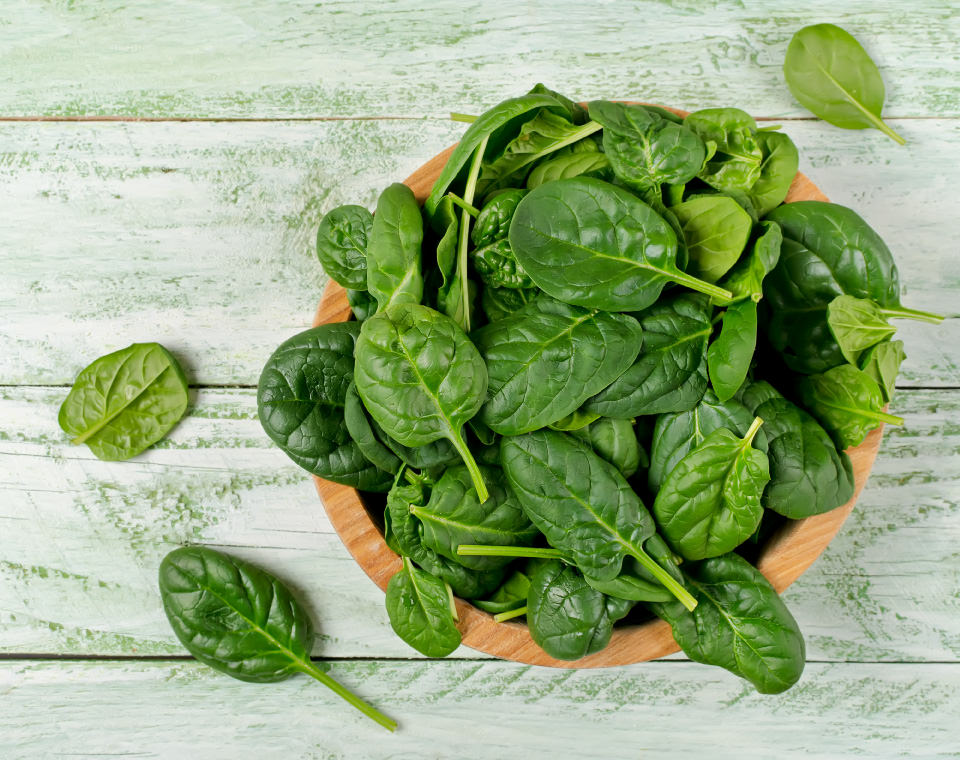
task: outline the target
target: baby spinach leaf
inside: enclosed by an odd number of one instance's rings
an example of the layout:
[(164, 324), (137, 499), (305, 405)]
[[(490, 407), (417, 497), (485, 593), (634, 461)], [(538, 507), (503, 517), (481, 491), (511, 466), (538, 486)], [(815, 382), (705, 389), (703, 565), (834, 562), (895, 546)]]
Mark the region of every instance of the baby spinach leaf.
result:
[(599, 414), (584, 412), (581, 408), (562, 418), (548, 425), (549, 428), (563, 432), (571, 432), (583, 429), (599, 418)]
[(563, 105), (571, 119), (576, 124), (582, 124), (589, 120), (587, 111), (583, 106), (564, 95), (548, 87), (541, 83), (537, 83), (529, 92), (529, 94), (536, 94), (540, 93), (550, 95)]
[(688, 410), (700, 401), (707, 387), (706, 347), (712, 328), (705, 299), (696, 295), (682, 295), (668, 300), (663, 299), (637, 316), (643, 330), (644, 344), (635, 362), (608, 387), (585, 403), (584, 411), (617, 418), (630, 418), (642, 415)]
[(333, 209), (324, 216), (320, 223), (317, 238), (317, 256), (327, 275), (345, 288), (361, 291), (367, 290), (367, 273), (366, 252), (373, 225), (373, 216), (366, 208), (356, 205), (345, 205)]
[[(750, 412), (751, 418), (757, 416), (757, 410), (761, 404), (770, 399), (784, 397), (770, 383), (760, 380), (755, 380), (744, 385), (734, 398), (744, 405)], [(759, 437), (763, 432), (762, 428), (756, 440), (759, 440)]]
[(688, 250), (689, 262), (687, 269), (693, 275), (709, 282), (716, 282), (737, 262), (749, 239), (753, 223), (748, 213), (732, 198), (720, 195), (700, 195), (670, 208), (679, 221)]
[(743, 111), (735, 108), (709, 108), (692, 113), (685, 118), (684, 125), (695, 133), (707, 144), (713, 143), (715, 150), (707, 159), (697, 176), (708, 184), (722, 191), (749, 191), (760, 177), (763, 160), (763, 152), (756, 136), (756, 124), (753, 118)]
[(377, 308), (377, 303), (374, 297), (370, 295), (364, 286), (363, 290), (346, 289), (347, 300), (350, 305), (354, 317), (358, 322), (362, 322), (368, 317), (375, 313)]
[(729, 305), (723, 314), (721, 332), (708, 348), (707, 355), (710, 382), (720, 401), (725, 401), (734, 396), (745, 380), (756, 348), (757, 334), (757, 303), (749, 298)]
[(531, 578), (527, 604), (527, 619), (531, 637), (551, 657), (564, 660), (576, 660), (605, 648), (611, 636), (613, 624), (628, 613), (634, 603), (609, 597), (592, 588), (576, 570), (558, 561), (549, 561), (541, 564)]
[(634, 421), (629, 419), (617, 419), (602, 417), (584, 427), (570, 431), (573, 436), (585, 442), (602, 458), (614, 465), (624, 477), (628, 478), (636, 473), (640, 465), (640, 446), (634, 430)]
[(505, 435), (514, 435), (542, 427), (574, 412), (593, 394), (607, 386), (630, 366), (640, 349), (642, 333), (639, 323), (630, 316), (577, 307), (546, 297), (540, 297), (511, 316), (486, 326), (475, 332), (473, 337), (486, 362), (489, 379), (487, 399), (479, 418), (495, 432)]
[(367, 491), (387, 491), (393, 479), (392, 475), (378, 468), (365, 457), (356, 442), (351, 439), (344, 421), (344, 412), (347, 390), (353, 380), (354, 346), (361, 326), (355, 321), (322, 325), (300, 333), (285, 341), (269, 358), (260, 376), (257, 397), (259, 419), (265, 432), (295, 463), (319, 477)]
[[(459, 255), (460, 223), (451, 196), (445, 196), (440, 202), (433, 220), (433, 225), (442, 229), (442, 235), (437, 245), (436, 254), (436, 264), (441, 280), (436, 292), (436, 300), (437, 310), (451, 318), (466, 330), (471, 321), (471, 314), (475, 293), (460, 264)], [(463, 292), (466, 285), (467, 291), (466, 296)]]
[(755, 136), (763, 155), (759, 176), (748, 192), (758, 215), (762, 217), (785, 200), (799, 167), (799, 156), (796, 146), (788, 135), (777, 132), (758, 131)]
[(518, 189), (508, 189), (498, 194), (486, 203), (480, 211), (471, 234), (471, 239), (475, 247), (481, 248), (501, 240), (506, 240), (508, 236), (510, 223), (514, 213), (519, 203), (526, 194), (526, 190)]
[(502, 445), (502, 460), (509, 484), (530, 519), (551, 545), (571, 557), (581, 571), (600, 581), (610, 580), (620, 574), (624, 558), (631, 555), (677, 598), (689, 604), (690, 599), (681, 585), (646, 553), (642, 545), (654, 532), (653, 520), (638, 497), (615, 467), (598, 456), (585, 444), (561, 432), (540, 430), (523, 435), (504, 438)]
[(653, 612), (670, 624), (676, 641), (688, 657), (696, 662), (720, 666), (749, 681), (762, 693), (781, 693), (798, 681), (805, 665), (805, 645), (796, 621), (771, 585), (759, 571), (738, 555), (732, 554), (683, 565), (683, 574), (699, 604), (692, 613), (676, 602), (651, 604)]
[(845, 452), (839, 451), (824, 429), (808, 414), (782, 397), (773, 397), (759, 404), (755, 413), (764, 420), (764, 429), (767, 435), (770, 479), (761, 499), (763, 506), (791, 519), (799, 519), (829, 511), (847, 502), (854, 494), (854, 480), (851, 462)]
[(355, 384), (351, 383), (347, 390), (344, 402), (344, 421), (349, 435), (360, 449), (362, 454), (372, 463), (381, 470), (394, 475), (400, 470), (402, 463), (395, 453), (379, 439), (356, 390)]
[(516, 259), (539, 287), (559, 300), (572, 304), (611, 311), (639, 310), (655, 302), (665, 285), (674, 282), (705, 293), (725, 297), (728, 292), (683, 273), (676, 265), (677, 241), (673, 228), (647, 205), (627, 191), (593, 178), (577, 177), (544, 184), (529, 193), (520, 203), (513, 217), (509, 238)]
[(853, 366), (844, 364), (822, 373), (801, 378), (798, 388), (804, 405), (820, 422), (842, 449), (859, 445), (870, 431), (883, 423), (902, 425), (904, 419), (882, 412), (884, 404), (883, 397), (877, 382), (864, 372)]
[(827, 306), (826, 312), (828, 326), (845, 359), (854, 365), (858, 363), (863, 352), (878, 343), (889, 340), (897, 329), (888, 323), (888, 319), (893, 318), (915, 319), (935, 324), (942, 321), (942, 316), (896, 308), (882, 308), (873, 301), (866, 299), (860, 299), (847, 295), (841, 295), (832, 300)]
[(474, 268), (485, 286), (498, 288), (527, 289), (534, 287), (534, 283), (514, 256), (512, 249), (508, 240), (502, 239), (480, 248), (474, 249), (470, 254)]
[(473, 570), (492, 570), (505, 566), (511, 559), (498, 557), (460, 556), (456, 550), (459, 544), (510, 545), (526, 545), (539, 534), (524, 513), (519, 503), (503, 482), (503, 476), (499, 467), (480, 466), (485, 482), (490, 483), (490, 498), (480, 503), (472, 486), (470, 475), (464, 466), (450, 467), (433, 487), (428, 501), (424, 506), (412, 505), (411, 512), (421, 523), (421, 538), (423, 545)]
[(606, 180), (611, 179), (613, 174), (609, 159), (605, 153), (594, 151), (588, 152), (579, 152), (558, 156), (549, 160), (543, 161), (533, 168), (527, 178), (526, 183), (527, 188), (531, 190), (547, 182), (581, 176), (595, 177)]
[(627, 184), (638, 189), (653, 189), (664, 183), (683, 184), (696, 176), (704, 162), (706, 150), (702, 140), (692, 131), (644, 107), (606, 101), (592, 101), (588, 107), (590, 117), (603, 126), (603, 139), (604, 151), (616, 175)]
[[(673, 595), (633, 557), (626, 557), (620, 575), (608, 581), (599, 581), (589, 576), (583, 576), (587, 583), (596, 590), (613, 597), (630, 601), (661, 602), (673, 600)], [(678, 560), (661, 537), (655, 533), (644, 543), (644, 550), (679, 583), (683, 584), (683, 577), (677, 564)]]
[(667, 476), (656, 497), (653, 512), (660, 531), (671, 547), (685, 558), (693, 560), (722, 555), (734, 549), (749, 538), (759, 525), (762, 514), (761, 495), (770, 477), (767, 455), (751, 446), (753, 439), (763, 420), (758, 417), (742, 439), (725, 428), (716, 429), (679, 462)]
[(243, 681), (265, 683), (281, 681), (298, 672), (305, 673), (326, 686), (365, 715), (391, 731), (397, 727), (395, 722), (346, 689), (310, 660), (314, 634), (310, 618), (285, 585), (272, 575), (248, 563), (208, 548), (195, 546), (176, 549), (163, 558), (159, 571), (159, 585), (165, 613), (178, 639), (196, 659), (218, 671)]
[(423, 279), (421, 271), (421, 246), (423, 238), (423, 223), (420, 211), (412, 192), (405, 184), (393, 183), (380, 196), (370, 233), (367, 251), (367, 288), (376, 299), (381, 311), (390, 305), (398, 303), (420, 303), (423, 292)]
[(518, 609), (526, 605), (530, 584), (530, 579), (527, 573), (521, 570), (514, 570), (494, 593), (485, 599), (479, 599), (471, 600), (472, 604), (482, 610), (494, 615)]
[(389, 619), (394, 632), (409, 645), (427, 657), (444, 657), (456, 650), (461, 642), (461, 635), (456, 626), (455, 609), (450, 586), (427, 572), (416, 567), (409, 557), (403, 557), (403, 567), (388, 582), (385, 601)]
[(876, 65), (855, 38), (843, 29), (832, 24), (819, 24), (805, 27), (796, 32), (789, 44), (783, 66), (784, 75), (790, 91), (801, 104), (817, 116), (834, 125), (849, 129), (876, 128), (901, 145), (905, 143), (904, 139), (890, 128), (881, 118), (885, 95), (884, 83)]
[(487, 385), (487, 372), (479, 352), (463, 331), (452, 319), (424, 306), (398, 302), (363, 322), (356, 348), (356, 387), (368, 411), (387, 434), (406, 446), (421, 446), (443, 438), (450, 440), (468, 468), (481, 502), (488, 498), (487, 488), (463, 437), (462, 427), (479, 409), (485, 397)]
[(113, 461), (130, 459), (158, 441), (171, 430), (185, 413), (188, 403), (188, 384), (179, 363), (164, 347), (156, 343), (141, 343), (132, 345), (97, 359), (81, 371), (59, 410), (58, 422), (62, 430), (72, 437), (72, 444), (85, 443), (99, 459)]
[(542, 293), (539, 288), (521, 289), (490, 287), (483, 288), (481, 296), (481, 307), (489, 322), (495, 322), (501, 320), (521, 309)]
[(883, 342), (866, 351), (861, 357), (859, 367), (868, 375), (877, 382), (882, 394), (884, 402), (891, 402), (894, 393), (896, 380), (900, 366), (905, 358), (904, 345), (902, 341), (896, 340)]
[(719, 283), (733, 294), (732, 299), (713, 299), (714, 303), (724, 305), (746, 298), (759, 302), (763, 295), (762, 285), (764, 279), (776, 266), (779, 260), (783, 237), (779, 226), (774, 222), (762, 221), (754, 229), (754, 238), (747, 254), (741, 257), (738, 261)]

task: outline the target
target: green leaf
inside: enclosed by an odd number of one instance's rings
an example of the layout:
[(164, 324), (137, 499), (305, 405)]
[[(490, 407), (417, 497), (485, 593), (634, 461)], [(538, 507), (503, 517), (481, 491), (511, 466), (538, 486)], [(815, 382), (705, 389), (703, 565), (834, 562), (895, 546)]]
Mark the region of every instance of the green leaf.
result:
[(482, 610), (494, 615), (512, 611), (526, 606), (530, 584), (530, 578), (526, 573), (520, 570), (514, 570), (494, 593), (485, 599), (477, 599), (471, 600), (472, 604)]
[(543, 292), (538, 288), (522, 289), (488, 287), (483, 288), (481, 296), (481, 307), (488, 320), (492, 323), (510, 316), (530, 303)]
[(755, 136), (763, 155), (759, 176), (747, 193), (761, 218), (783, 202), (798, 171), (799, 157), (797, 148), (788, 135), (782, 133), (758, 131)]
[(97, 359), (81, 371), (60, 408), (58, 418), (59, 425), (72, 439), (73, 444), (85, 443), (99, 459), (113, 461), (130, 459), (158, 441), (171, 430), (185, 413), (188, 403), (188, 385), (182, 369), (172, 354), (158, 343), (141, 343), (132, 345)]
[(896, 330), (887, 320), (881, 308), (875, 302), (865, 299), (860, 299), (846, 295), (841, 295), (832, 300), (827, 307), (827, 322), (831, 332), (846, 360), (855, 366), (866, 349), (892, 337)]
[(351, 307), (354, 318), (360, 323), (376, 312), (377, 307), (377, 303), (374, 297), (369, 294), (364, 283), (364, 289), (360, 290), (346, 289), (347, 300)]
[(707, 360), (711, 384), (720, 401), (725, 401), (733, 397), (745, 380), (756, 348), (757, 334), (757, 302), (748, 299), (731, 304), (723, 314), (721, 333), (710, 345), (707, 351)]
[(723, 191), (750, 191), (760, 177), (763, 160), (763, 151), (756, 135), (756, 123), (750, 115), (737, 108), (709, 108), (692, 113), (685, 118), (684, 125), (695, 133), (706, 143), (713, 143), (716, 149), (707, 159), (697, 176), (716, 189)]
[(801, 104), (817, 116), (834, 125), (848, 129), (876, 128), (901, 145), (906, 141), (888, 126), (881, 117), (885, 96), (884, 84), (878, 68), (857, 40), (843, 29), (832, 24), (818, 24), (805, 27), (796, 32), (789, 44), (783, 66), (784, 75), (790, 91)]
[(481, 209), (471, 234), (471, 239), (475, 247), (480, 248), (502, 240), (506, 240), (508, 236), (510, 223), (518, 205), (528, 191), (521, 189), (508, 189), (499, 193), (487, 202)]
[(160, 593), (166, 615), (178, 639), (197, 660), (221, 672), (243, 681), (265, 683), (281, 681), (298, 672), (303, 672), (319, 681), (364, 714), (391, 731), (396, 728), (396, 723), (348, 691), (313, 663), (310, 658), (314, 635), (309, 616), (278, 578), (250, 564), (205, 547), (184, 547), (170, 552), (162, 561), (159, 571)]
[[(441, 201), (433, 220), (434, 225), (440, 227), (444, 230), (436, 248), (436, 267), (441, 279), (436, 298), (437, 310), (454, 320), (463, 328), (470, 323), (470, 308), (475, 294), (459, 264), (458, 249), (460, 234), (460, 223), (451, 196), (445, 196)], [(466, 299), (463, 292), (464, 284), (468, 289)]]
[(408, 557), (404, 557), (402, 568), (389, 581), (386, 593), (386, 609), (394, 632), (409, 645), (427, 657), (444, 657), (456, 650), (461, 642), (461, 635), (456, 626), (449, 586), (429, 573), (416, 567)]
[(779, 260), (783, 237), (779, 225), (770, 221), (762, 221), (754, 229), (754, 238), (748, 253), (740, 258), (730, 271), (726, 274), (719, 284), (733, 294), (732, 299), (713, 299), (714, 304), (725, 305), (746, 298), (759, 302), (763, 295), (763, 280), (776, 266)]
[(896, 380), (900, 366), (905, 358), (904, 345), (901, 340), (883, 342), (866, 351), (862, 356), (860, 362), (860, 369), (877, 382), (883, 396), (884, 402), (889, 403), (893, 398)]
[(732, 198), (720, 195), (704, 195), (696, 197), (674, 206), (670, 209), (678, 219), (688, 248), (689, 262), (687, 269), (693, 275), (709, 282), (716, 282), (736, 263), (747, 244), (754, 223), (748, 213)]
[(345, 288), (361, 291), (367, 290), (367, 248), (373, 225), (373, 216), (366, 208), (355, 205), (345, 205), (333, 209), (324, 216), (319, 225), (317, 237), (317, 256), (327, 275)]
[(599, 414), (585, 412), (579, 408), (570, 414), (548, 425), (549, 428), (563, 432), (571, 432), (583, 429), (599, 418)]
[[(588, 576), (583, 576), (587, 583), (596, 590), (613, 597), (631, 601), (658, 602), (672, 601), (674, 597), (645, 567), (632, 557), (626, 557), (620, 574), (611, 580), (600, 581)], [(644, 542), (644, 549), (656, 563), (666, 570), (681, 586), (684, 580), (677, 564), (678, 560), (661, 537), (655, 534)]]
[(382, 192), (378, 201), (367, 248), (367, 288), (376, 299), (381, 311), (392, 304), (403, 303), (420, 303), (423, 293), (423, 279), (421, 271), (421, 246), (423, 238), (423, 223), (419, 208), (412, 192), (406, 185), (395, 183)]
[(614, 465), (624, 477), (628, 478), (636, 473), (640, 465), (641, 454), (640, 447), (634, 428), (634, 421), (630, 419), (617, 419), (602, 417), (584, 427), (570, 431), (573, 436), (585, 442), (602, 458)]
[(402, 463), (399, 457), (386, 445), (379, 439), (368, 416), (353, 382), (347, 390), (344, 402), (344, 421), (349, 435), (360, 449), (362, 454), (372, 463), (381, 470), (394, 475), (400, 470)]
[(596, 177), (607, 180), (613, 176), (609, 158), (602, 152), (591, 151), (572, 153), (555, 157), (537, 164), (528, 175), (526, 182), (527, 189), (532, 190), (548, 182), (580, 176)]

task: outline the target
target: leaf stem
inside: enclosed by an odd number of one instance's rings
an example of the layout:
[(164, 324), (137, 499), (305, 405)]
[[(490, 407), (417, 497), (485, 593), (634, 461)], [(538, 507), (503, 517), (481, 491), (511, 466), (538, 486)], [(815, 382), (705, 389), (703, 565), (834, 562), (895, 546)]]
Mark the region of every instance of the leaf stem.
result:
[[(463, 328), (468, 334), (471, 329), (469, 301), (469, 291), (467, 273), (468, 269), (467, 254), (469, 242), (470, 213), (464, 207), (461, 215), (460, 236), (458, 250), (457, 276), (460, 280), (460, 284), (463, 318)], [(489, 136), (485, 136), (477, 147), (469, 167), (463, 198), (464, 203), (472, 206), (483, 156)]]
[(763, 423), (763, 419), (756, 416), (747, 432), (742, 439), (744, 448), (749, 447), (752, 443), (753, 440)]
[(298, 669), (317, 680), (368, 717), (389, 730), (394, 731), (397, 727), (397, 723), (351, 692), (334, 679), (320, 669), (311, 661), (299, 661)]
[(629, 553), (661, 583), (690, 612), (697, 607), (698, 602), (692, 595), (641, 548), (636, 550), (628, 549)]
[(469, 213), (474, 218), (479, 215), (479, 209), (464, 200), (452, 192), (447, 193), (453, 203)]
[(592, 134), (602, 129), (602, 125), (594, 121), (590, 121), (583, 125), (578, 129), (563, 139), (551, 144), (547, 147), (526, 159), (524, 165), (528, 165), (553, 152), (579, 141)]
[(461, 556), (486, 556), (532, 558), (556, 559), (565, 560), (564, 556), (559, 550), (551, 548), (481, 545), (470, 545), (460, 544), (457, 548), (457, 554)]
[(463, 461), (467, 468), (481, 504), (485, 502), (489, 499), (489, 492), (479, 468), (463, 437), (461, 432), (455, 431), (451, 431), (449, 438)]
[(458, 122), (471, 123), (477, 120), (477, 116), (475, 115), (455, 112), (451, 112), (449, 115), (450, 120)]
[(921, 321), (933, 324), (939, 324), (944, 320), (944, 316), (935, 313), (911, 309), (903, 307), (892, 309), (881, 308), (880, 310), (883, 315), (888, 317), (910, 319)]
[(900, 145), (904, 145), (907, 141), (890, 127), (880, 117), (876, 117), (875, 122), (877, 128)]
[(526, 605), (516, 609), (496, 614), (493, 618), (495, 622), (500, 623), (526, 614), (528, 609)]
[(704, 281), (679, 271), (669, 274), (669, 278), (675, 282), (696, 291), (718, 298), (729, 300), (733, 299), (733, 293), (716, 285)]
[(892, 415), (881, 411), (875, 413), (875, 418), (883, 422), (897, 426), (902, 426), (905, 422), (903, 418), (898, 416)]

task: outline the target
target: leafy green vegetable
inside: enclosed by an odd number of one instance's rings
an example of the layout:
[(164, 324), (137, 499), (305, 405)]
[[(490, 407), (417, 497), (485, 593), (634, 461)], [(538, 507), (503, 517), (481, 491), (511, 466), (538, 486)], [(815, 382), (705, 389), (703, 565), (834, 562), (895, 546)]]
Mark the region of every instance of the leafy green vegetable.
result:
[(452, 197), (448, 195), (442, 199), (432, 220), (433, 226), (440, 229), (442, 233), (436, 247), (436, 267), (441, 279), (436, 291), (436, 302), (437, 310), (451, 318), (466, 330), (471, 323), (474, 290), (467, 278), (466, 268), (459, 259), (460, 234), (461, 224)]
[(509, 238), (514, 254), (524, 269), (541, 289), (558, 299), (571, 304), (611, 311), (627, 311), (643, 309), (655, 302), (665, 285), (672, 282), (712, 295), (727, 297), (727, 291), (687, 275), (676, 267), (677, 241), (673, 229), (647, 205), (625, 190), (593, 178), (578, 177), (545, 184), (531, 191), (520, 203), (513, 217)]
[(319, 477), (363, 490), (378, 492), (388, 490), (394, 476), (377, 467), (366, 458), (357, 443), (350, 438), (343, 418), (347, 391), (353, 379), (354, 347), (361, 326), (355, 322), (327, 324), (302, 332), (285, 341), (269, 358), (260, 376), (257, 397), (259, 419), (265, 432), (295, 463)]
[(444, 657), (456, 650), (461, 642), (461, 635), (456, 626), (456, 614), (450, 586), (427, 572), (416, 567), (409, 557), (403, 557), (402, 568), (389, 581), (386, 593), (386, 609), (394, 632), (409, 645), (427, 657)]
[(561, 419), (578, 409), (586, 399), (611, 383), (631, 365), (640, 349), (642, 333), (639, 323), (630, 316), (577, 307), (545, 297), (540, 297), (510, 316), (476, 331), (473, 337), (486, 362), (489, 379), (488, 395), (479, 418), (494, 431), (504, 435), (514, 435), (536, 429)]
[(483, 290), (481, 297), (481, 307), (489, 322), (495, 322), (509, 316), (525, 306), (542, 293), (538, 288), (522, 289), (487, 287)]
[(617, 419), (602, 417), (584, 427), (570, 431), (573, 436), (587, 443), (602, 458), (614, 465), (624, 477), (628, 478), (636, 473), (640, 465), (640, 446), (634, 430), (634, 421), (627, 419)]
[(159, 570), (159, 585), (165, 613), (178, 639), (196, 659), (218, 671), (244, 681), (262, 683), (282, 681), (298, 671), (311, 676), (370, 718), (391, 731), (397, 727), (395, 722), (347, 690), (310, 660), (314, 634), (309, 616), (288, 590), (277, 578), (250, 564), (205, 547), (184, 547), (170, 552), (162, 561)]
[(526, 195), (526, 191), (521, 189), (508, 189), (498, 194), (484, 205), (477, 218), (470, 237), (475, 247), (481, 248), (501, 240), (506, 240), (508, 236), (510, 223), (518, 205), (522, 199)]
[(901, 145), (906, 141), (888, 126), (881, 117), (885, 96), (884, 84), (877, 66), (854, 37), (841, 28), (832, 24), (818, 24), (805, 27), (796, 32), (789, 44), (783, 66), (784, 75), (790, 91), (801, 104), (817, 116), (837, 126), (848, 129), (876, 128)]
[(364, 290), (359, 290), (347, 289), (346, 292), (348, 303), (350, 304), (354, 318), (359, 322), (361, 322), (376, 312), (377, 307), (377, 303), (374, 297), (369, 294), (364, 284)]
[(491, 614), (499, 614), (515, 610), (526, 606), (530, 584), (530, 578), (526, 572), (519, 570), (514, 570), (494, 593), (485, 599), (478, 599), (472, 600), (472, 604), (482, 610)]
[(563, 432), (570, 432), (582, 430), (601, 417), (598, 414), (581, 411), (581, 408), (562, 418), (548, 425), (549, 428)]
[(942, 317), (910, 310), (882, 308), (873, 301), (866, 299), (860, 299), (847, 295), (841, 295), (832, 300), (828, 305), (826, 310), (828, 326), (844, 357), (852, 364), (856, 365), (865, 350), (881, 342), (889, 340), (897, 330), (887, 320), (893, 318), (917, 319), (935, 324), (942, 321)]
[(686, 655), (696, 662), (720, 666), (751, 682), (759, 692), (772, 694), (783, 692), (799, 680), (805, 663), (805, 645), (797, 623), (773, 588), (762, 574), (741, 557), (733, 553), (683, 566), (684, 576), (699, 605), (691, 612), (675, 601), (650, 605), (655, 613), (670, 624), (675, 639)]
[(317, 256), (327, 275), (346, 288), (361, 291), (367, 290), (367, 271), (366, 252), (373, 225), (373, 216), (366, 208), (355, 205), (345, 205), (333, 209), (324, 216), (320, 223), (317, 238)]
[(58, 422), (62, 430), (72, 437), (72, 444), (85, 443), (98, 459), (114, 461), (132, 458), (159, 440), (171, 430), (185, 413), (188, 403), (188, 385), (180, 365), (169, 351), (157, 343), (141, 343), (132, 345), (97, 359), (81, 371), (59, 410)]
[(380, 312), (392, 304), (407, 303), (419, 304), (423, 293), (423, 279), (421, 269), (421, 246), (423, 238), (423, 223), (418, 205), (410, 188), (400, 183), (394, 183), (380, 194), (369, 238), (367, 253), (367, 289), (376, 298)]
[(686, 559), (695, 560), (722, 555), (734, 549), (749, 538), (758, 527), (762, 514), (761, 495), (770, 477), (767, 455), (752, 447), (753, 438), (763, 421), (758, 416), (742, 439), (723, 427), (714, 431), (680, 461), (667, 476), (656, 497), (653, 508), (658, 528), (671, 547)]
[(475, 269), (486, 286), (500, 288), (523, 289), (527, 290), (534, 287), (534, 283), (516, 259), (508, 240), (502, 239), (475, 250), (471, 252), (471, 258)]
[(755, 136), (763, 155), (759, 176), (748, 192), (748, 196), (751, 200), (759, 216), (763, 216), (783, 202), (797, 173), (799, 164), (799, 155), (796, 146), (787, 134), (776, 132), (758, 131)]
[(733, 397), (744, 381), (751, 364), (756, 347), (758, 321), (757, 314), (757, 303), (750, 298), (729, 305), (723, 314), (721, 333), (708, 347), (707, 356), (710, 382), (720, 401), (725, 401)]
[(356, 386), (366, 408), (387, 434), (406, 446), (420, 446), (444, 438), (450, 440), (468, 468), (481, 502), (488, 498), (488, 490), (463, 437), (462, 426), (480, 409), (486, 393), (487, 374), (482, 357), (463, 331), (452, 319), (421, 305), (400, 303), (388, 307), (363, 323), (356, 349)]
[(716, 282), (735, 264), (748, 242), (753, 223), (747, 212), (732, 198), (720, 195), (701, 195), (670, 208), (679, 220), (688, 251), (689, 259), (688, 272), (709, 282)]
[(759, 302), (763, 295), (762, 285), (765, 277), (775, 268), (779, 260), (783, 237), (779, 226), (775, 222), (762, 221), (754, 229), (754, 239), (748, 253), (739, 260), (720, 282), (721, 286), (729, 290), (733, 295), (733, 299), (714, 299), (715, 303), (725, 305), (746, 298)]
[[(673, 595), (642, 565), (634, 557), (626, 557), (620, 574), (611, 580), (600, 581), (588, 576), (583, 577), (590, 586), (606, 595), (626, 600), (651, 602), (673, 601)], [(684, 580), (677, 564), (678, 560), (661, 537), (655, 533), (644, 542), (644, 548), (654, 561), (668, 572), (678, 583), (683, 584)]]
[(399, 457), (387, 446), (378, 437), (356, 390), (355, 384), (351, 383), (347, 390), (344, 402), (344, 421), (349, 435), (360, 449), (362, 454), (372, 463), (380, 469), (388, 473), (395, 474), (399, 471), (402, 463)]
[(596, 177), (600, 179), (609, 180), (612, 176), (610, 161), (606, 154), (598, 151), (572, 153), (558, 156), (542, 162), (532, 169), (526, 180), (526, 187), (531, 190), (548, 182), (580, 176)]
[(882, 394), (884, 402), (889, 403), (892, 399), (894, 393), (896, 379), (899, 372), (899, 368), (905, 358), (904, 345), (902, 341), (896, 340), (883, 342), (866, 351), (862, 356), (860, 362), (860, 369), (877, 382)]
[(763, 151), (756, 136), (756, 124), (753, 118), (743, 111), (735, 108), (710, 108), (694, 112), (685, 118), (684, 125), (698, 135), (708, 146), (712, 143), (716, 150), (707, 159), (697, 176), (711, 186), (722, 191), (749, 191), (760, 178), (763, 159)]

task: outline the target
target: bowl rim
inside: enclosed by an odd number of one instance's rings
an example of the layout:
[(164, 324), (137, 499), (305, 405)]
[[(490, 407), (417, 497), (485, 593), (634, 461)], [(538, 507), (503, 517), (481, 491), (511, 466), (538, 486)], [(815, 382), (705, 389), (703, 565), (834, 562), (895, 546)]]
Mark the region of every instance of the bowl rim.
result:
[[(456, 606), (464, 645), (480, 652), (519, 663), (571, 669), (621, 666), (660, 658), (679, 651), (668, 623), (658, 619), (614, 628), (610, 642), (602, 651), (574, 661), (558, 660), (549, 656), (534, 643), (526, 624), (516, 621), (496, 623), (492, 615), (457, 597)], [(883, 432), (883, 424), (869, 433), (863, 443), (847, 450), (853, 465), (855, 484), (854, 494), (847, 503), (823, 514), (787, 522), (774, 533), (761, 550), (756, 565), (780, 594), (803, 573), (823, 552), (847, 519), (866, 483), (878, 452)], [(380, 528), (374, 520), (356, 489), (314, 476), (315, 485), (330, 522), (351, 555), (378, 587), (385, 591), (389, 580), (402, 566), (400, 557), (387, 546)], [(312, 325), (346, 321), (352, 317), (345, 289), (330, 279), (323, 292)], [(430, 159), (404, 181), (422, 205), (456, 143)], [(791, 185), (785, 202), (828, 199), (808, 177), (798, 171)], [(689, 112), (669, 107), (673, 113), (684, 116)]]

